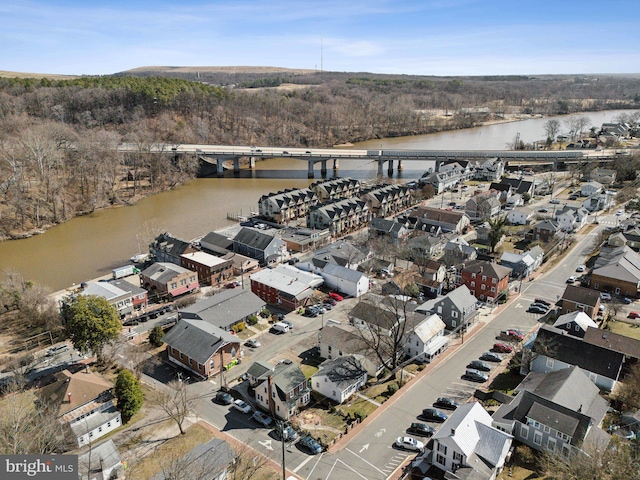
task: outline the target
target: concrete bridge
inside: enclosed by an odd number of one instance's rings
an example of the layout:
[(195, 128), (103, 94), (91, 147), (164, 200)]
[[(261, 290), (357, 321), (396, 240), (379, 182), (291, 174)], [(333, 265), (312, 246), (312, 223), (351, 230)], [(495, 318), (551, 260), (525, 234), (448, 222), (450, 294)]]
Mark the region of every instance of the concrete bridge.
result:
[[(216, 165), (217, 175), (222, 176), (224, 172), (223, 161), (233, 161), (234, 172), (240, 171), (240, 158), (249, 158), (249, 168), (254, 168), (256, 158), (291, 158), (308, 162), (308, 177), (313, 179), (315, 163), (320, 163), (322, 176), (326, 174), (328, 162), (332, 162), (332, 168), (338, 170), (340, 161), (365, 160), (378, 163), (378, 174), (382, 175), (386, 163), (388, 175), (392, 175), (396, 166), (402, 171), (404, 161), (435, 161), (437, 172), (441, 163), (448, 160), (475, 160), (499, 157), (506, 163), (513, 163), (521, 166), (542, 165), (552, 165), (555, 170), (559, 162), (572, 163), (612, 161), (616, 156), (616, 150), (598, 151), (563, 150), (555, 151), (493, 150), (399, 150), (395, 149), (385, 150), (370, 150), (341, 148), (304, 148), (282, 147), (237, 146), (179, 144), (154, 144), (145, 150), (151, 153), (195, 154), (205, 161)], [(140, 151), (140, 145), (124, 144), (119, 147), (119, 151)]]

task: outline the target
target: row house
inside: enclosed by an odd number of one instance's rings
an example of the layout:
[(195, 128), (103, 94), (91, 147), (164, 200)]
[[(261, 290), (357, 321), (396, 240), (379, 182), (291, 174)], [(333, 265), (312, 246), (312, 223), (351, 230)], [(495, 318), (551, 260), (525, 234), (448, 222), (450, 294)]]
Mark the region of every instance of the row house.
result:
[(302, 189), (292, 189), (266, 195), (263, 195), (258, 202), (258, 209), (260, 215), (280, 224), (285, 224), (292, 220), (305, 217), (307, 212), (310, 207), (319, 203), (318, 197), (314, 191), (308, 188)]
[(492, 303), (496, 301), (500, 295), (508, 290), (508, 285), (511, 269), (494, 263), (479, 260), (475, 260), (466, 264), (462, 269), (461, 274), (461, 282), (466, 285), (478, 300)]
[(345, 199), (312, 207), (308, 212), (306, 221), (308, 228), (319, 229), (329, 229), (332, 236), (341, 236), (360, 228), (368, 224), (372, 217), (371, 212), (366, 202), (355, 199)]
[(200, 251), (181, 255), (181, 265), (190, 270), (197, 272), (200, 282), (205, 285), (217, 286), (224, 282), (233, 276), (234, 273), (232, 260), (228, 260)]
[(197, 251), (197, 250), (191, 243), (174, 237), (169, 233), (165, 232), (157, 236), (149, 246), (149, 250), (151, 255), (156, 262), (166, 262), (181, 265), (181, 255)]
[(263, 409), (269, 412), (278, 419), (287, 421), (291, 417), (299, 413), (301, 409), (310, 403), (311, 382), (305, 376), (298, 365), (292, 362), (282, 362), (254, 379), (256, 384), (254, 390), (256, 403)]
[(371, 187), (361, 191), (360, 198), (366, 202), (373, 216), (378, 217), (386, 217), (394, 214), (408, 207), (413, 204), (413, 199), (410, 189), (404, 185), (392, 184), (394, 185), (379, 185)]
[(430, 185), (433, 187), (436, 194), (440, 194), (454, 187), (471, 178), (473, 174), (470, 168), (462, 165), (458, 162), (444, 164), (441, 164), (437, 171), (429, 173), (422, 177), (418, 182), (422, 185)]
[(140, 278), (141, 284), (149, 293), (150, 298), (156, 300), (162, 298), (172, 299), (179, 296), (193, 291), (199, 288), (198, 276), (196, 272), (187, 269), (181, 266), (172, 263), (158, 262), (152, 265), (140, 273)]
[(81, 295), (95, 295), (103, 298), (116, 309), (120, 317), (123, 318), (127, 315), (132, 313), (134, 309), (133, 304), (131, 290), (129, 289), (122, 289), (117, 286), (105, 281), (93, 282), (88, 283), (81, 293)]
[(125, 280), (118, 279), (116, 280), (109, 280), (108, 283), (120, 289), (121, 290), (129, 292), (131, 295), (131, 300), (132, 306), (134, 311), (145, 310), (148, 305), (148, 292), (144, 289), (138, 286), (132, 284)]
[(505, 166), (501, 159), (496, 157), (496, 158), (478, 161), (475, 166), (473, 179), (487, 181), (496, 181), (500, 180), (504, 173), (504, 168)]
[(312, 183), (309, 187), (317, 196), (321, 203), (359, 196), (361, 185), (358, 180), (347, 178), (340, 178), (327, 181), (320, 181)]

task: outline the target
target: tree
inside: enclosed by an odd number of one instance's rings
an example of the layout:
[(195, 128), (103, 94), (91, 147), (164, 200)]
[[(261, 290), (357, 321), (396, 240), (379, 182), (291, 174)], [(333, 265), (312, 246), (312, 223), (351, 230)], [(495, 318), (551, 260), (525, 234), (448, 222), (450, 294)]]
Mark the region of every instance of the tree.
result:
[(168, 383), (164, 389), (156, 391), (153, 400), (154, 404), (167, 414), (167, 416), (176, 422), (183, 436), (185, 432), (183, 426), (185, 420), (189, 413), (194, 408), (196, 397), (188, 389), (188, 383), (186, 382), (173, 380)]
[(151, 344), (155, 347), (159, 347), (163, 345), (164, 341), (163, 340), (165, 334), (163, 329), (159, 326), (155, 326), (149, 334), (149, 340)]
[(122, 325), (119, 319), (117, 311), (104, 297), (93, 295), (78, 295), (64, 302), (63, 313), (66, 322), (65, 329), (75, 348), (82, 353), (93, 352), (102, 362), (102, 353), (105, 346), (116, 341), (122, 329)]
[(590, 118), (586, 116), (576, 116), (571, 118), (565, 122), (567, 127), (569, 128), (571, 137), (574, 142), (580, 136), (588, 125), (591, 124)]
[(526, 193), (523, 193), (522, 198), (524, 203), (528, 203), (531, 198), (531, 196), (528, 192), (524, 192)]
[(640, 364), (636, 364), (632, 366), (629, 372), (625, 377), (624, 381), (618, 391), (617, 399), (628, 408), (635, 410), (640, 409)]
[(489, 219), (488, 221), (490, 228), (490, 230), (488, 234), (488, 238), (492, 254), (495, 250), (495, 247), (501, 240), (505, 233), (506, 229), (507, 217), (505, 216)]
[(127, 369), (123, 369), (118, 374), (115, 385), (115, 395), (117, 399), (117, 407), (121, 414), (125, 423), (129, 421), (140, 409), (144, 400), (142, 389), (138, 380), (131, 371)]
[(544, 125), (544, 129), (548, 139), (551, 143), (555, 142), (557, 136), (560, 130), (560, 123), (557, 119), (552, 119), (547, 121)]

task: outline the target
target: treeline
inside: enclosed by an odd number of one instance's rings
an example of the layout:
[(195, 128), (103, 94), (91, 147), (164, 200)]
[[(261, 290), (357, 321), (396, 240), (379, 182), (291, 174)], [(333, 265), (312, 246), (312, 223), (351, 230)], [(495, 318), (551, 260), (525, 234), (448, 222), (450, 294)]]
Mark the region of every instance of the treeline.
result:
[[(110, 205), (134, 201), (142, 195), (165, 190), (193, 178), (198, 172), (198, 159), (148, 153), (154, 143), (281, 145), (308, 147), (327, 147), (335, 144), (469, 127), (514, 111), (544, 114), (639, 106), (640, 79), (633, 77), (559, 77), (523, 78), (428, 77), (318, 72), (291, 76), (298, 83), (315, 84), (288, 90), (261, 88), (223, 88), (180, 78), (119, 76), (83, 77), (71, 80), (0, 79), (0, 239), (60, 222), (79, 214)], [(255, 86), (281, 83), (287, 76), (280, 73), (246, 76)], [(124, 142), (135, 145), (135, 152), (118, 153), (117, 146)], [(464, 113), (463, 107), (486, 106), (482, 114)], [(435, 110), (449, 112), (447, 117), (434, 115)], [(225, 79), (233, 78), (227, 71)]]

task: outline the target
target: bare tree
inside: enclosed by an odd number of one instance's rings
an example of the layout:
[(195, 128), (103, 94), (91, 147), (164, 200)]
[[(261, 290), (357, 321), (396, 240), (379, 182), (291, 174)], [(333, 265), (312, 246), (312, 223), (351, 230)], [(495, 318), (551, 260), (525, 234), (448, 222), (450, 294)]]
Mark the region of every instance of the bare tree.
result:
[(575, 117), (572, 117), (568, 120), (565, 123), (570, 132), (571, 137), (573, 141), (580, 137), (587, 127), (592, 123), (590, 118), (586, 116), (579, 116)]
[(182, 435), (184, 435), (185, 431), (183, 426), (186, 419), (189, 414), (194, 408), (197, 397), (189, 390), (187, 382), (173, 380), (169, 382), (166, 387), (156, 391), (152, 399), (152, 403), (162, 410), (170, 418), (175, 421), (179, 428)]
[(555, 141), (557, 136), (560, 130), (560, 123), (557, 119), (552, 119), (545, 122), (544, 127), (545, 132), (547, 136), (547, 140), (550, 146)]
[(181, 449), (162, 451), (162, 455), (155, 456), (160, 466), (160, 470), (166, 480), (206, 480), (218, 478), (221, 473), (229, 470), (237, 460), (235, 453), (227, 443), (220, 440), (214, 439), (209, 442), (198, 446), (186, 453)]
[(636, 409), (640, 408), (640, 364), (635, 364), (630, 369), (624, 379), (624, 381), (618, 391), (617, 399), (626, 406), (631, 409)]

